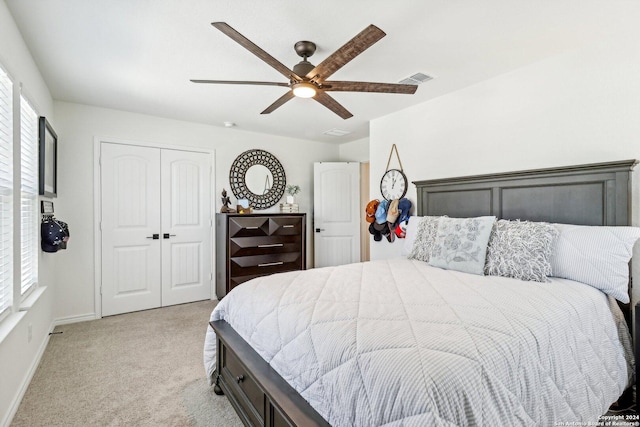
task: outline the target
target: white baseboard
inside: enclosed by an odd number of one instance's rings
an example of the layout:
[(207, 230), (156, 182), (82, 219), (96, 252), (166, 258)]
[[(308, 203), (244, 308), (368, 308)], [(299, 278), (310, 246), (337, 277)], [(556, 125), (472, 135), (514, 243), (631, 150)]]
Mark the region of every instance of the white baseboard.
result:
[(50, 333), (55, 329), (55, 322), (52, 322), (49, 328), (49, 331), (39, 348), (35, 358), (17, 394), (14, 398), (5, 417), (0, 424), (3, 427), (8, 427), (13, 419), (33, 377), (42, 358), (50, 339)]
[(88, 314), (72, 316), (60, 318), (54, 320), (54, 326), (58, 326), (68, 324), (81, 322), (95, 320), (100, 318), (94, 313), (88, 313)]

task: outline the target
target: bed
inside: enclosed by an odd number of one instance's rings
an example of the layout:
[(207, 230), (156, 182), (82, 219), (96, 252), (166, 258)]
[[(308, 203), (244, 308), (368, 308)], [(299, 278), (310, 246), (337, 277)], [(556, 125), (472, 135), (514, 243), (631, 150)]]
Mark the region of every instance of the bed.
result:
[[(217, 390), (225, 393), (245, 425), (388, 425), (548, 425), (557, 422), (595, 422), (628, 387), (634, 369), (624, 317), (629, 315), (629, 304), (617, 305), (611, 296), (575, 280), (554, 277), (541, 281), (524, 281), (513, 277), (485, 276), (431, 265), (421, 260), (403, 258), (273, 275), (247, 282), (226, 296), (213, 311), (205, 345), (205, 367)], [(630, 224), (631, 171), (636, 161), (610, 163), (416, 182), (418, 216), (461, 218), (494, 217), (498, 219), (573, 224), (577, 226), (625, 226)]]

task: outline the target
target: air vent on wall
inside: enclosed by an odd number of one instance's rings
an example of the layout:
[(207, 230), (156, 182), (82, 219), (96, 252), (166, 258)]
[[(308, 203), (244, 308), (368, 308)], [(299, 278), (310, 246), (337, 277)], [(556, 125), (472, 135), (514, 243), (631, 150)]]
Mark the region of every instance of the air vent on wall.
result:
[(402, 84), (418, 85), (425, 82), (433, 79), (434, 78), (430, 76), (423, 73), (417, 73), (413, 75), (400, 81), (399, 83)]
[(334, 128), (323, 132), (323, 134), (333, 136), (339, 137), (347, 135), (351, 133), (350, 131), (341, 130), (336, 128)]

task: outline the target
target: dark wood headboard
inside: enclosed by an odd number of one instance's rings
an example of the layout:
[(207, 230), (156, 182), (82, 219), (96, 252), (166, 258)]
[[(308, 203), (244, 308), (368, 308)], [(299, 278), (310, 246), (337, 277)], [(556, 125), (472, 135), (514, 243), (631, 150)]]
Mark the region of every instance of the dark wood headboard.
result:
[(515, 219), (586, 225), (631, 225), (631, 173), (638, 160), (627, 160), (614, 162), (471, 176), (419, 181), (414, 182), (417, 188), (417, 215), (447, 215), (451, 217), (466, 217), (492, 215), (502, 219)]
[[(586, 225), (627, 226), (631, 224), (632, 169), (639, 161), (635, 159), (622, 161), (543, 169), (419, 181), (412, 182), (417, 186), (417, 215), (447, 215), (451, 217), (467, 217), (493, 215), (500, 219), (523, 220)], [(628, 322), (631, 326), (631, 304), (620, 304)], [(629, 281), (629, 295), (633, 281)]]

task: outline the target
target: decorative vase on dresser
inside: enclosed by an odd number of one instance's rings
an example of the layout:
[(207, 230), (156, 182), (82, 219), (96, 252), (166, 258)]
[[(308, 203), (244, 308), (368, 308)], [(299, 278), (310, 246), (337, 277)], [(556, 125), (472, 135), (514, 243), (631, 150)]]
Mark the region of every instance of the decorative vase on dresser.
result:
[(287, 271), (302, 270), (306, 268), (306, 213), (268, 214), (237, 214), (217, 213), (216, 218), (216, 293), (219, 300), (236, 286), (253, 278)]

